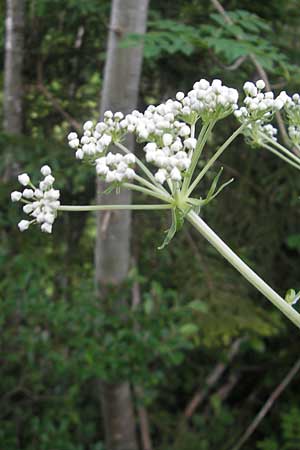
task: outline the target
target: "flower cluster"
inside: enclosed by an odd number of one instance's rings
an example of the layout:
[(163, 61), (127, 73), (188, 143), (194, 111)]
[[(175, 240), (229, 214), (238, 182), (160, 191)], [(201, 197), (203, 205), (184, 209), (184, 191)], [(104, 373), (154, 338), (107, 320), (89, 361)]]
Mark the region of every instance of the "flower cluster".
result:
[(76, 150), (76, 157), (80, 159), (87, 158), (91, 161), (95, 161), (98, 174), (104, 176), (106, 181), (116, 181), (133, 178), (131, 167), (126, 176), (124, 166), (121, 162), (115, 163), (121, 165), (119, 170), (115, 165), (111, 168), (104, 158), (111, 143), (119, 143), (127, 132), (135, 134), (138, 141), (146, 143), (145, 149), (147, 162), (153, 163), (159, 170), (154, 174), (158, 182), (163, 183), (169, 178), (174, 181), (182, 181), (183, 173), (190, 165), (193, 152), (196, 146), (196, 140), (192, 134), (191, 127), (200, 118), (204, 121), (221, 119), (237, 109), (238, 92), (234, 89), (223, 86), (221, 80), (214, 80), (210, 84), (205, 78), (195, 83), (192, 90), (186, 95), (182, 92), (178, 92), (175, 100), (169, 99), (164, 103), (157, 106), (151, 105), (142, 113), (136, 110), (125, 116), (119, 111), (114, 114), (110, 111), (105, 112), (103, 121), (94, 125), (90, 120), (83, 125), (83, 135), (80, 139), (77, 134), (73, 132), (68, 135), (69, 146)]
[(275, 99), (273, 91), (262, 93), (265, 86), (264, 80), (258, 80), (255, 84), (251, 82), (246, 82), (243, 88), (246, 95), (243, 106), (235, 111), (235, 115), (242, 123), (246, 121), (251, 122), (259, 120), (263, 123), (271, 120), (275, 112), (281, 110), (285, 105), (289, 97), (283, 90)]
[(291, 140), (294, 145), (300, 146), (300, 126), (294, 125), (290, 125), (288, 128), (288, 133)]
[(213, 80), (211, 84), (206, 79), (202, 79), (193, 85), (193, 89), (185, 96), (183, 92), (177, 92), (176, 99), (182, 103), (183, 107), (181, 113), (187, 120), (192, 122), (200, 117), (205, 122), (209, 120), (217, 120), (225, 117), (238, 108), (237, 104), (239, 95), (237, 90), (223, 85), (221, 80), (217, 79)]
[(292, 143), (298, 146), (300, 145), (300, 95), (296, 93), (292, 97), (288, 97), (285, 106), (285, 111), (289, 125), (288, 129), (288, 133)]
[(117, 111), (114, 115), (111, 111), (106, 111), (104, 115), (104, 122), (98, 122), (95, 127), (92, 121), (85, 122), (83, 126), (83, 136), (79, 139), (77, 133), (71, 132), (68, 136), (69, 147), (76, 149), (75, 157), (82, 160), (84, 157), (93, 158), (105, 154), (110, 144), (119, 140), (123, 136), (124, 132), (120, 126), (120, 122), (124, 117), (123, 113)]
[(169, 99), (164, 103), (157, 106), (151, 105), (142, 114), (138, 111), (134, 111), (123, 119), (120, 124), (124, 131), (136, 134), (137, 138), (140, 142), (150, 141), (151, 142), (156, 142), (159, 146), (163, 146), (162, 136), (166, 133), (172, 134), (174, 140), (176, 137), (185, 138), (190, 136), (191, 130), (189, 126), (184, 122), (178, 120), (181, 114), (182, 106), (180, 102)]
[(172, 135), (165, 133), (163, 136), (163, 140), (166, 145), (161, 149), (153, 142), (147, 144), (144, 148), (146, 155), (146, 161), (152, 163), (160, 169), (155, 173), (155, 177), (158, 182), (162, 184), (169, 178), (173, 181), (182, 181), (182, 173), (190, 167), (191, 159), (185, 150), (190, 150), (190, 154), (194, 149), (197, 141), (193, 138), (186, 139), (183, 144), (178, 137), (173, 143), (173, 139)]
[(182, 105), (177, 101), (169, 100), (157, 106), (150, 105), (143, 114), (136, 111), (127, 115), (121, 123), (121, 126), (129, 132), (135, 133), (139, 141), (144, 142), (148, 142), (144, 148), (146, 155), (146, 161), (155, 165), (159, 170), (155, 173), (155, 177), (158, 182), (162, 184), (169, 178), (174, 181), (181, 181), (183, 172), (190, 166), (192, 153), (196, 146), (197, 140), (191, 136), (191, 128), (185, 122), (178, 120), (181, 113)]
[(277, 138), (278, 131), (273, 125), (269, 124), (264, 124), (262, 120), (257, 120), (248, 124), (247, 124), (243, 132), (249, 144), (255, 147), (260, 146), (264, 143), (267, 143), (267, 138), (271, 139), (276, 142)]
[(110, 152), (106, 155), (96, 159), (96, 170), (97, 174), (103, 177), (107, 183), (114, 182), (119, 182), (131, 180), (135, 177), (135, 172), (131, 166), (135, 164), (136, 159), (134, 154), (129, 154), (123, 155), (119, 153), (114, 154)]
[(288, 121), (291, 126), (300, 127), (300, 95), (296, 93), (291, 97), (287, 96), (287, 100), (285, 104), (285, 113), (286, 111)]
[(32, 223), (38, 223), (43, 232), (52, 233), (52, 223), (53, 225), (60, 204), (59, 200), (60, 194), (59, 190), (53, 189), (53, 184), (55, 180), (51, 173), (51, 168), (46, 165), (41, 168), (41, 172), (44, 178), (39, 184), (38, 189), (33, 185), (28, 174), (24, 173), (18, 176), (18, 180), (22, 186), (26, 187), (23, 192), (15, 191), (11, 193), (11, 200), (14, 202), (21, 201), (26, 204), (23, 207), (23, 211), (32, 217), (32, 220), (21, 220), (18, 224), (20, 231), (26, 231)]

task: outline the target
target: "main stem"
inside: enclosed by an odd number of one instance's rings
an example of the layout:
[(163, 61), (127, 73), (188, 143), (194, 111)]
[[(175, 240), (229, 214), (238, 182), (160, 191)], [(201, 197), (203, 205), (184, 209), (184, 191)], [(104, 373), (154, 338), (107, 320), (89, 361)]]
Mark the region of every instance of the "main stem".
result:
[(194, 212), (190, 211), (186, 217), (195, 228), (201, 233), (204, 238), (208, 240), (215, 249), (238, 271), (258, 290), (269, 300), (300, 329), (300, 314), (281, 297), (246, 264), (230, 249), (204, 221)]

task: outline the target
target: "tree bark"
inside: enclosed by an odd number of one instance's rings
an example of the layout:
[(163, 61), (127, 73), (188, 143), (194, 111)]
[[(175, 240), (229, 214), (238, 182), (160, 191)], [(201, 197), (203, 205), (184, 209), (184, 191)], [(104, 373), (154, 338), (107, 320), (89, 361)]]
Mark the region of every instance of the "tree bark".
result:
[(4, 82), (4, 121), (3, 125), (6, 132), (10, 134), (21, 134), (23, 126), (23, 108), (22, 104), (23, 98), (23, 85), (22, 76), (23, 66), (25, 14), (25, 0), (6, 0), (6, 15), (5, 28), (6, 32), (5, 39), (5, 59)]
[[(149, 0), (113, 0), (112, 5), (104, 79), (101, 102), (101, 118), (105, 110), (120, 111), (126, 114), (137, 107), (138, 94), (143, 52), (142, 46), (124, 49), (118, 46), (127, 33), (145, 33)], [(97, 238), (95, 252), (95, 271), (96, 291), (104, 307), (109, 301), (109, 286), (120, 287), (118, 303), (124, 302), (121, 286), (128, 274), (131, 256), (130, 251), (130, 237), (131, 217), (129, 211), (114, 211), (116, 212), (100, 213), (97, 219)], [(134, 411), (130, 386), (127, 380), (116, 383), (101, 382), (101, 399), (105, 430), (107, 450), (138, 450), (135, 425)], [(131, 199), (130, 192), (121, 190), (120, 194), (101, 195), (102, 184), (97, 182), (97, 195), (100, 204), (130, 203)], [(129, 138), (126, 143), (127, 147), (133, 150), (133, 141)], [(119, 309), (115, 304), (115, 315)]]

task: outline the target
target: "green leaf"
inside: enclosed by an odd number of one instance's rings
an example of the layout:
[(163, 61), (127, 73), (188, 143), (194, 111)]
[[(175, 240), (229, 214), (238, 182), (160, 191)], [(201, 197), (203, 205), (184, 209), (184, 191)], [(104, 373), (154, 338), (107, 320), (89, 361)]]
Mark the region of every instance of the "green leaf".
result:
[(198, 333), (198, 327), (196, 324), (190, 323), (188, 323), (181, 326), (179, 330), (182, 335), (187, 336), (191, 336), (197, 333)]
[(172, 208), (172, 221), (171, 225), (169, 229), (166, 233), (167, 233), (166, 237), (163, 243), (158, 249), (161, 250), (166, 246), (167, 246), (172, 239), (176, 233), (178, 231), (182, 229), (184, 222), (185, 213), (184, 213), (180, 210), (178, 208), (174, 208), (173, 210)]
[(169, 229), (168, 231), (167, 229), (167, 234), (163, 242), (163, 244), (157, 249), (161, 250), (166, 246), (167, 246), (174, 236), (177, 230), (177, 222), (176, 213), (174, 209), (173, 208), (171, 217), (172, 219), (171, 225)]
[(285, 300), (290, 304), (293, 304), (294, 300), (296, 296), (296, 291), (294, 289), (290, 289), (286, 292), (285, 296)]
[(147, 315), (150, 315), (153, 310), (154, 306), (153, 300), (149, 297), (145, 300), (144, 305), (144, 310)]
[(290, 249), (300, 250), (300, 234), (292, 234), (294, 235), (290, 235), (287, 239), (287, 244)]
[(187, 306), (193, 310), (197, 312), (206, 313), (208, 310), (207, 306), (203, 301), (199, 300), (194, 300), (187, 305)]

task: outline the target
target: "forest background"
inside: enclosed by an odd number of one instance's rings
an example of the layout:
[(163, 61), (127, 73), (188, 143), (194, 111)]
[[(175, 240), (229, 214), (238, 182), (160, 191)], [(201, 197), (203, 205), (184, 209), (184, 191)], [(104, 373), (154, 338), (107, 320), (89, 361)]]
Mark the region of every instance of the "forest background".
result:
[[(2, 114), (0, 173), (0, 258), (1, 340), (0, 391), (0, 448), (4, 450), (216, 450), (244, 449), (249, 450), (300, 450), (300, 411), (298, 330), (257, 293), (190, 228), (186, 227), (163, 252), (158, 250), (170, 218), (164, 213), (137, 212), (132, 218), (130, 271), (122, 285), (123, 302), (119, 303), (120, 290), (108, 289), (110, 307), (103, 307), (94, 290), (94, 252), (97, 218), (92, 214), (64, 214), (58, 220), (50, 237), (33, 230), (21, 235), (16, 226), (21, 212), (9, 203), (9, 193), (16, 188), (16, 175), (21, 171), (34, 172), (45, 163), (55, 168), (58, 188), (62, 189), (65, 203), (89, 204), (96, 198), (94, 170), (76, 162), (66, 143), (66, 135), (88, 119), (98, 120), (111, 7), (109, 0), (1, 0)], [(174, 96), (177, 91), (188, 91), (196, 80), (219, 78), (227, 85), (241, 89), (245, 81), (259, 79), (265, 72), (274, 91), (300, 92), (300, 13), (298, 0), (240, 1), (230, 0), (221, 2), (228, 15), (220, 14), (217, 1), (150, 0), (143, 52), (144, 56), (138, 104), (140, 110)], [(225, 174), (236, 181), (203, 212), (207, 222), (259, 273), (282, 295), (290, 288), (299, 289), (299, 262), (300, 254), (299, 207), (300, 178), (296, 170), (262, 150), (249, 148), (241, 137), (221, 159)], [(105, 424), (101, 399), (103, 382), (115, 387), (129, 382), (136, 442), (129, 447), (105, 443)], [(19, 57), (7, 76), (5, 19), (11, 10), (19, 20)], [(221, 123), (208, 145), (209, 154), (235, 127), (234, 118)], [(142, 37), (132, 34), (121, 39), (121, 48), (128, 49), (140, 44)], [(13, 104), (20, 106), (15, 113), (9, 114), (9, 84), (18, 88)], [(203, 187), (209, 188), (211, 178), (207, 177)]]

